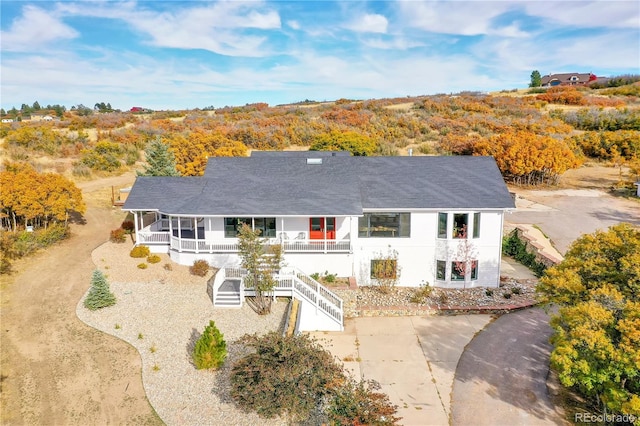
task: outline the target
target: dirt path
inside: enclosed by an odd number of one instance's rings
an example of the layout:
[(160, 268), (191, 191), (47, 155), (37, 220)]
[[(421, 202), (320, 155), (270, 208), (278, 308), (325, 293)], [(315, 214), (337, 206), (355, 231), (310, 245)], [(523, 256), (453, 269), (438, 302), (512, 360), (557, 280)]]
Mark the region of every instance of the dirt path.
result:
[(9, 277), (3, 276), (0, 285), (0, 329), (1, 401), (2, 405), (0, 421), (3, 425), (22, 424), (162, 424), (147, 400), (142, 384), (140, 369), (141, 363), (138, 353), (127, 343), (86, 326), (75, 315), (76, 304), (88, 288), (92, 270), (91, 251), (108, 238), (109, 230), (116, 228), (125, 216), (122, 212), (109, 206), (110, 185), (132, 184), (132, 175), (93, 181), (82, 186), (87, 204), (86, 224), (72, 226), (73, 237), (46, 251), (16, 264), (17, 273)]

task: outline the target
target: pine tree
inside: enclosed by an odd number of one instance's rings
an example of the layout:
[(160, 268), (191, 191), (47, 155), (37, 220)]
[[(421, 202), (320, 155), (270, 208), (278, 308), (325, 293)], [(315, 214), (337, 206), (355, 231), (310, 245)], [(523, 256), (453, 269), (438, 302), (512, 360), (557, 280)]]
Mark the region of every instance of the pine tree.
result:
[(227, 354), (226, 343), (221, 332), (216, 328), (214, 321), (210, 321), (203, 333), (196, 343), (193, 352), (193, 360), (197, 369), (217, 369), (223, 364)]
[(149, 143), (145, 151), (147, 164), (144, 172), (138, 172), (138, 176), (180, 176), (176, 169), (176, 162), (174, 154), (169, 150), (169, 146), (161, 141), (159, 137)]
[(96, 269), (93, 273), (92, 277), (90, 290), (84, 302), (85, 307), (90, 310), (95, 310), (114, 305), (116, 301), (115, 295), (110, 291), (108, 283), (105, 276), (101, 271)]
[(534, 88), (535, 87), (540, 87), (542, 83), (541, 80), (541, 75), (539, 71), (538, 70), (534, 70), (531, 74), (531, 80), (529, 86), (530, 87)]

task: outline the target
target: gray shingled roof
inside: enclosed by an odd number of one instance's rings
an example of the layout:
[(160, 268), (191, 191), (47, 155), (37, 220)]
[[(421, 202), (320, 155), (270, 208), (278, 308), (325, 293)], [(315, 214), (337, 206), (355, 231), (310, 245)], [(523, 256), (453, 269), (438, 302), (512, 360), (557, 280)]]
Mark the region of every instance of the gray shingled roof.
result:
[[(438, 157), (356, 157), (305, 152), (306, 153), (260, 154), (249, 157), (223, 158), (210, 158), (204, 177), (177, 178), (161, 177), (138, 177), (123, 208), (127, 210), (158, 210), (164, 213), (193, 215), (274, 216), (290, 215), (313, 216), (333, 215), (337, 216), (360, 215), (364, 209), (493, 209), (514, 208), (514, 203), (493, 158), (464, 156)], [(322, 158), (322, 164), (307, 164), (307, 158)]]

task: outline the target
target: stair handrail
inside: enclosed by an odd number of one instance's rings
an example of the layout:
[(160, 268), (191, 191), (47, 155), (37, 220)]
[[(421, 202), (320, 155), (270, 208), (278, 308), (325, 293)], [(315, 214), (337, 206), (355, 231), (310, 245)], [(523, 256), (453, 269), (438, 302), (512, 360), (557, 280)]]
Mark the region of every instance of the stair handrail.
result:
[(226, 268), (220, 268), (216, 273), (213, 284), (213, 293), (212, 298), (213, 296), (212, 302), (214, 306), (219, 289), (222, 284), (226, 279)]
[[(319, 310), (343, 327), (343, 317), (344, 313), (343, 306), (343, 301), (339, 296), (317, 281), (297, 268), (293, 267), (282, 267), (276, 275), (276, 280), (279, 282), (285, 279), (294, 279), (294, 285), (296, 281), (312, 292), (316, 300), (314, 301), (292, 284), (291, 291), (301, 298), (306, 300), (311, 303)], [(221, 268), (225, 271), (222, 275), (225, 279), (229, 277), (238, 278), (244, 278), (247, 274), (247, 270), (240, 268)], [(214, 284), (214, 295), (217, 294), (217, 290), (224, 280), (217, 282), (217, 275)], [(244, 279), (240, 288), (242, 301), (244, 297)]]
[(341, 310), (343, 309), (343, 302), (341, 298), (336, 294), (330, 290), (325, 286), (313, 278), (297, 268), (291, 267), (293, 274), (297, 276), (300, 280), (322, 296), (326, 300), (337, 308)]
[[(318, 309), (337, 322), (343, 327), (343, 302), (341, 298), (319, 282), (295, 267), (289, 267), (290, 274), (286, 267), (281, 270), (279, 275), (283, 276), (291, 276), (296, 281), (302, 284), (316, 295), (316, 300), (314, 304)], [(297, 289), (294, 284), (293, 291), (308, 300), (310, 299)]]

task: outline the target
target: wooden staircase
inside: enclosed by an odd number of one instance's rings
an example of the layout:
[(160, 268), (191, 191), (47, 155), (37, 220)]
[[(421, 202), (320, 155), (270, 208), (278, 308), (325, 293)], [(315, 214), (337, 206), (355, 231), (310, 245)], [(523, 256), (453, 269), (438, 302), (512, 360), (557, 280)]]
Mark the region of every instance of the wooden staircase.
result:
[(224, 280), (216, 293), (214, 301), (214, 306), (219, 307), (229, 307), (238, 308), (242, 306), (241, 293), (240, 289), (241, 283), (241, 278), (228, 278)]
[[(343, 317), (343, 303), (342, 299), (315, 280), (301, 271), (294, 268), (283, 268), (274, 276), (277, 282), (275, 287), (270, 293), (270, 297), (292, 297), (301, 301), (302, 320), (300, 322), (300, 331), (340, 331), (344, 330)], [(220, 268), (215, 276), (209, 281), (207, 291), (215, 307), (226, 308), (241, 308), (245, 297), (255, 295), (255, 290), (244, 286), (243, 279), (246, 275), (246, 271), (239, 268)]]

